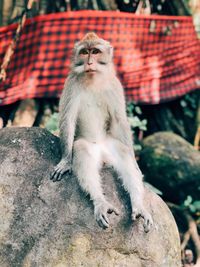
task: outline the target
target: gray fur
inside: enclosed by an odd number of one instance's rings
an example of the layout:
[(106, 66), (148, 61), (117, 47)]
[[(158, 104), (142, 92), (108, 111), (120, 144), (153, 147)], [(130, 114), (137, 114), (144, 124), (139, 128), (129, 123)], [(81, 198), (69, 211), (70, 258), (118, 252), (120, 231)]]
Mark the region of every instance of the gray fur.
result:
[[(118, 173), (126, 190), (129, 192), (132, 206), (132, 219), (135, 220), (140, 216), (144, 218), (144, 227), (145, 231), (149, 231), (152, 221), (151, 215), (146, 210), (143, 203), (144, 192), (144, 188), (142, 180), (142, 174), (138, 166), (134, 155), (131, 130), (127, 120), (124, 94), (122, 86), (115, 73), (114, 67), (111, 58), (112, 51), (102, 49), (101, 55), (90, 55), (82, 57), (83, 65), (72, 68), (64, 87), (60, 102), (60, 135), (62, 151), (62, 158), (59, 164), (55, 168), (52, 178), (53, 182), (61, 180), (64, 173), (72, 170), (76, 175), (83, 190), (88, 193), (93, 201), (95, 217), (99, 224), (105, 228), (109, 226), (109, 221), (108, 214), (113, 212), (117, 215), (118, 211), (106, 200), (102, 190), (101, 183), (100, 170), (104, 164), (113, 166)], [(89, 64), (89, 59), (91, 67), (95, 70), (95, 73), (89, 74), (85, 71)], [(99, 64), (99, 59), (108, 57), (105, 65)], [(78, 54), (71, 65), (76, 64), (76, 60), (80, 60)], [(80, 42), (80, 46), (87, 45), (87, 40), (84, 40), (84, 44)], [(94, 39), (94, 45), (98, 44), (98, 39)], [(78, 45), (74, 48), (80, 50)], [(90, 38), (90, 48), (92, 43)]]

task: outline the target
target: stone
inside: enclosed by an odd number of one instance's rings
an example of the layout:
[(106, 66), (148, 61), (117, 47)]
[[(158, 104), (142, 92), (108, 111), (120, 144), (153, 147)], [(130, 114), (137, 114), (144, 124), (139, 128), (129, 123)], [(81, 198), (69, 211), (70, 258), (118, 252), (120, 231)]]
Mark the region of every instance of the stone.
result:
[(148, 233), (143, 232), (142, 219), (132, 224), (130, 217), (131, 213), (129, 199), (112, 169), (103, 169), (102, 174), (106, 198), (114, 204), (120, 211), (120, 216), (110, 215), (111, 227), (105, 230), (99, 227), (93, 216), (93, 206), (88, 196), (81, 190), (76, 179), (73, 175), (65, 176), (61, 182), (53, 183), (49, 178), (54, 166), (59, 162), (61, 156), (59, 139), (44, 129), (34, 128), (5, 128), (0, 130), (0, 224), (0, 267), (7, 267), (105, 267), (181, 267), (179, 235), (176, 224), (172, 215), (166, 204), (154, 193), (146, 188), (145, 199), (146, 207), (151, 212), (154, 222), (154, 228)]
[(158, 132), (152, 135), (151, 135), (144, 139), (143, 144), (143, 148), (140, 154), (140, 159), (139, 163), (146, 180), (154, 186), (161, 190), (163, 194), (167, 200), (176, 203), (181, 203), (190, 195), (195, 200), (199, 200), (200, 190), (200, 151), (195, 150), (193, 146), (181, 137), (171, 132)]

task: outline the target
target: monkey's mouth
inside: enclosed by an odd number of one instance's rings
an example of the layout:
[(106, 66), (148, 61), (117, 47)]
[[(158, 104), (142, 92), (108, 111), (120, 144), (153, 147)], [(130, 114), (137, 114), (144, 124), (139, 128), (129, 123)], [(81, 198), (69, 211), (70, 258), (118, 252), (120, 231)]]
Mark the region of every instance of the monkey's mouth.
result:
[(85, 71), (87, 72), (85, 73), (95, 73), (96, 71), (97, 70), (89, 69)]

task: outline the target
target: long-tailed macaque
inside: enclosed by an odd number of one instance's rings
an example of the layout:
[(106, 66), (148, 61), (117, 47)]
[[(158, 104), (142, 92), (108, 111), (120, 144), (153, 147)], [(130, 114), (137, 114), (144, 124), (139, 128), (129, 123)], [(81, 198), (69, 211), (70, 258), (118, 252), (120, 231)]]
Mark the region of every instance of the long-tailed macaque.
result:
[(138, 166), (134, 155), (132, 139), (130, 127), (127, 120), (125, 104), (125, 99), (122, 86), (115, 73), (113, 62), (113, 49), (110, 43), (100, 38), (94, 33), (87, 33), (84, 38), (75, 45), (70, 73), (66, 81), (60, 101), (60, 135), (62, 151), (62, 159), (56, 167), (51, 177), (52, 181), (60, 181), (64, 173), (72, 171), (76, 175), (83, 190), (90, 195), (94, 205), (94, 211), (95, 217), (99, 224), (105, 228), (109, 226), (108, 214), (113, 212), (118, 215), (117, 209), (105, 199), (102, 189), (101, 183), (100, 170), (104, 164), (111, 165), (118, 173), (126, 190), (129, 191), (132, 208), (132, 221), (142, 216), (144, 223), (144, 230), (148, 232), (152, 224), (152, 218), (145, 208), (143, 203), (144, 193), (144, 188), (142, 180), (142, 174)]

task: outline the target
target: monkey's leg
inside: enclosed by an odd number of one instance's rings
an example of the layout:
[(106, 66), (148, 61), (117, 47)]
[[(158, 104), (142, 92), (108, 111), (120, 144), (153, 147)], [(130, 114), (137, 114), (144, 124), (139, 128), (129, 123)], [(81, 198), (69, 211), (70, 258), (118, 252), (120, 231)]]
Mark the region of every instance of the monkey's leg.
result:
[(85, 192), (89, 194), (91, 199), (93, 200), (95, 217), (97, 221), (101, 227), (105, 228), (109, 227), (109, 223), (108, 214), (113, 212), (118, 216), (118, 211), (109, 203), (106, 200), (103, 193), (101, 185), (101, 179), (99, 173), (99, 171), (102, 166), (101, 153), (101, 148), (96, 144), (90, 143), (82, 139), (78, 139), (80, 140), (75, 141), (73, 149), (73, 172), (77, 177), (81, 187)]
[(112, 161), (113, 167), (117, 170), (125, 188), (129, 192), (130, 196), (131, 203), (132, 209), (132, 219), (133, 221), (140, 217), (144, 218), (144, 224), (143, 224), (145, 232), (149, 231), (151, 226), (153, 223), (151, 216), (145, 208), (143, 203), (144, 193), (144, 188), (142, 178), (142, 174), (137, 164), (136, 160), (131, 153), (128, 147), (123, 144), (117, 140), (109, 138), (106, 146), (112, 154)]

